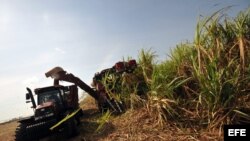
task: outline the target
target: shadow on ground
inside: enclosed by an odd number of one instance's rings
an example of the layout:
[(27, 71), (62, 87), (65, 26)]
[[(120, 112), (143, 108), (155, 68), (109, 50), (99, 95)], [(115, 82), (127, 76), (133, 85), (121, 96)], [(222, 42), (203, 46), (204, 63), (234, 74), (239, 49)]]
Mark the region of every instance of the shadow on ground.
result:
[(96, 110), (98, 109), (86, 109), (88, 110), (84, 110), (82, 119), (81, 117), (81, 123), (79, 126), (79, 134), (76, 136), (68, 139), (64, 137), (63, 132), (54, 133), (54, 134), (48, 137), (41, 139), (40, 141), (80, 141), (94, 141), (101, 140), (110, 134), (115, 130), (115, 128), (113, 124), (108, 122), (104, 124), (102, 129), (98, 131), (97, 130), (97, 129), (100, 125), (97, 121), (100, 116), (101, 118), (101, 113)]

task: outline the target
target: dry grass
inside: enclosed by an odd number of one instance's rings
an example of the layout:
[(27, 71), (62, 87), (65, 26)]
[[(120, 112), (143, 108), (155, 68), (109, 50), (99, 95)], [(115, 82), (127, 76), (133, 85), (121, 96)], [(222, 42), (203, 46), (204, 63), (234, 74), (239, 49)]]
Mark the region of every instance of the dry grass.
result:
[[(129, 110), (122, 115), (110, 118), (109, 120), (98, 133), (96, 130), (98, 127), (98, 120), (101, 116), (96, 107), (94, 99), (88, 96), (85, 100), (80, 103), (81, 108), (84, 110), (84, 115), (81, 120), (82, 124), (80, 128), (80, 135), (74, 138), (69, 139), (68, 141), (142, 141), (146, 140), (157, 141), (165, 140), (172, 141), (181, 140), (179, 141), (190, 140), (222, 140), (222, 136), (220, 135), (218, 130), (208, 131), (204, 129), (182, 128), (175, 125), (175, 123), (170, 121), (166, 123), (164, 127), (157, 126), (155, 123), (155, 119), (150, 115), (145, 107), (138, 109), (133, 110)], [(18, 124), (15, 120), (14, 122), (11, 122), (0, 124), (0, 141), (14, 141), (14, 131)], [(55, 135), (40, 140), (43, 141), (47, 141), (62, 140), (67, 141), (67, 139), (63, 139), (60, 135)]]
[(104, 125), (101, 131), (96, 132), (95, 128), (97, 128), (98, 124), (97, 120), (102, 116), (97, 113), (97, 108), (93, 108), (93, 105), (87, 105), (92, 102), (93, 104), (94, 100), (88, 96), (87, 101), (83, 101), (81, 106), (87, 108), (83, 110), (88, 115), (82, 118), (81, 140), (88, 141), (96, 140), (101, 141), (142, 141), (147, 140), (158, 141), (163, 140), (174, 141), (178, 140), (182, 141), (187, 140), (223, 140), (222, 134), (219, 129), (215, 129), (210, 131), (209, 130), (197, 127), (191, 128), (182, 128), (178, 126), (172, 121), (167, 121), (164, 127), (156, 125), (156, 120), (149, 114), (148, 110), (144, 107), (137, 109), (133, 110), (129, 110), (125, 113), (119, 116), (115, 116), (110, 118), (108, 122)]

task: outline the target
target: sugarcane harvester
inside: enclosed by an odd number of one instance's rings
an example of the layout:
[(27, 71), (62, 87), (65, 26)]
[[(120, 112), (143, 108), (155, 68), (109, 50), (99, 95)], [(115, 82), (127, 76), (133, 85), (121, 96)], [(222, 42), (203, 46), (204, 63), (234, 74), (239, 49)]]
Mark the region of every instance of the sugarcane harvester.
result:
[[(66, 137), (70, 137), (76, 135), (78, 131), (77, 125), (80, 123), (80, 118), (82, 115), (82, 110), (79, 106), (79, 103), (77, 86), (85, 91), (97, 101), (100, 111), (110, 110), (114, 113), (121, 113), (125, 111), (121, 102), (109, 97), (107, 93), (104, 85), (101, 80), (107, 75), (112, 73), (119, 74), (126, 72), (131, 73), (136, 67), (136, 60), (131, 60), (128, 62), (119, 62), (115, 64), (112, 68), (106, 69), (95, 75), (93, 79), (93, 89), (89, 86), (80, 79), (72, 74), (65, 71), (60, 67), (56, 67), (46, 73), (45, 72), (46, 77), (52, 77), (54, 80), (54, 85), (49, 87), (37, 88), (34, 91), (37, 98), (37, 104), (35, 101), (34, 95), (31, 90), (32, 89), (27, 88), (28, 93), (26, 95), (26, 103), (31, 102), (34, 110), (34, 115), (24, 118), (19, 120), (20, 125), (16, 128), (15, 137), (15, 141), (28, 141), (37, 140), (47, 135), (57, 131), (62, 131)], [(63, 86), (58, 83), (61, 81), (70, 82), (74, 84), (69, 86)]]
[[(23, 118), (19, 120), (20, 125), (16, 128), (15, 141), (30, 141), (37, 140), (48, 135), (58, 131), (64, 132), (63, 135), (68, 138), (74, 136), (79, 132), (77, 127), (80, 123), (80, 117), (83, 115), (82, 110), (79, 106), (78, 92), (77, 85), (83, 89), (88, 92), (95, 97), (93, 90), (78, 78), (71, 74), (67, 74), (61, 67), (56, 67), (44, 74), (48, 77), (54, 78), (54, 85), (49, 87), (37, 88), (34, 91), (37, 97), (37, 102), (36, 104), (35, 99), (31, 89), (27, 88), (28, 93), (26, 95), (26, 102), (31, 102), (34, 110), (34, 115), (29, 117)], [(74, 83), (74, 85), (66, 86), (59, 85), (59, 81), (65, 81)]]

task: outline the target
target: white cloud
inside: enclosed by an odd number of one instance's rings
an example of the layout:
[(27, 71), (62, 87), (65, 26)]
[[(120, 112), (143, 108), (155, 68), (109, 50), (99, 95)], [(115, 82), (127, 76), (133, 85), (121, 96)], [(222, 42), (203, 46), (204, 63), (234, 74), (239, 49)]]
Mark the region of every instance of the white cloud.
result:
[(119, 51), (119, 48), (112, 48), (112, 49), (104, 54), (103, 59), (97, 70), (100, 71), (104, 69), (109, 68), (113, 66), (115, 62), (112, 60), (116, 60), (113, 58), (116, 58), (115, 54)]
[(50, 23), (50, 19), (48, 13), (46, 13), (46, 12), (42, 14), (42, 18), (45, 25), (49, 25)]
[(27, 87), (22, 84), (22, 81), (28, 84), (29, 83), (33, 82), (37, 79), (34, 77), (26, 80), (22, 80), (26, 77), (24, 76), (13, 75), (10, 75), (6, 76), (2, 76), (0, 80), (0, 87), (1, 91), (0, 98), (0, 104), (1, 102), (2, 106), (6, 106), (9, 108), (1, 108), (0, 111), (1, 114), (0, 121), (5, 120), (16, 117), (21, 116), (26, 116), (31, 114), (32, 113), (32, 109), (28, 108), (30, 107), (30, 104), (25, 104), (25, 93), (27, 92), (25, 88)]
[(29, 86), (36, 85), (38, 82), (39, 84), (39, 78), (37, 76), (33, 76), (31, 77), (26, 79), (22, 81), (22, 84), (25, 85)]
[(57, 52), (62, 53), (60, 54), (65, 54), (66, 53), (65, 50), (64, 50), (60, 48), (56, 47), (55, 50)]
[(7, 76), (1, 76), (0, 79), (1, 80), (0, 83), (0, 88), (1, 92), (0, 97), (0, 103), (5, 102), (3, 101), (7, 101), (11, 99), (15, 99), (20, 96), (20, 95), (23, 91), (24, 90), (22, 85), (19, 83), (22, 81), (22, 77), (17, 75), (9, 75)]
[(0, 7), (0, 31), (6, 31), (8, 28), (9, 23), (10, 25), (12, 15), (11, 12), (8, 7)]

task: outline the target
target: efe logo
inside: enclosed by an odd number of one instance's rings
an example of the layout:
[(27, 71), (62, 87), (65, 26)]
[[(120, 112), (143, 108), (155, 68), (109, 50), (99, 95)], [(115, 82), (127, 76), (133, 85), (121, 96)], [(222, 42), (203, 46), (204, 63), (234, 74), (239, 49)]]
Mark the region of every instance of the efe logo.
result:
[(224, 125), (224, 141), (238, 140), (241, 141), (250, 141), (250, 125), (248, 124), (244, 125)]
[(228, 129), (228, 136), (246, 136), (246, 129)]

